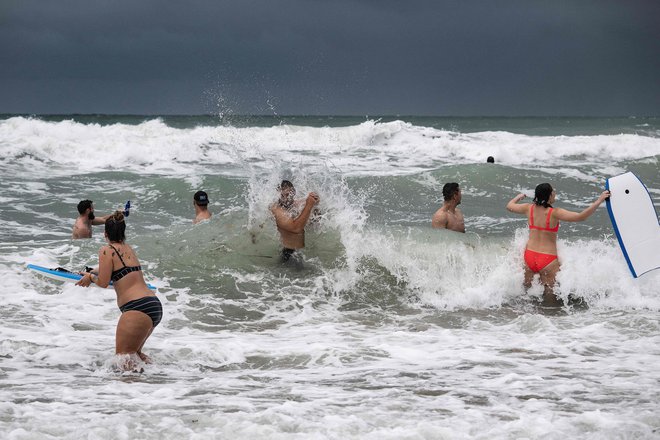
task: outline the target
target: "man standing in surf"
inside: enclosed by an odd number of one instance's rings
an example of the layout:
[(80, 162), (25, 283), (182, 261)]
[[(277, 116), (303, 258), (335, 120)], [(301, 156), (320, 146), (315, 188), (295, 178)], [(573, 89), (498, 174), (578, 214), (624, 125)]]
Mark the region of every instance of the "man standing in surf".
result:
[(318, 194), (314, 192), (310, 192), (304, 201), (304, 205), (301, 210), (302, 200), (295, 201), (296, 191), (292, 183), (287, 180), (283, 180), (279, 186), (280, 196), (278, 201), (271, 205), (270, 209), (275, 219), (281, 242), (283, 248), (281, 252), (281, 261), (284, 263), (292, 262), (301, 265), (300, 256), (295, 252), (305, 247), (305, 233), (304, 229), (307, 224), (314, 207), (318, 204), (320, 199)]
[(446, 183), (444, 186), (442, 191), (444, 199), (443, 206), (436, 211), (432, 218), (432, 227), (438, 229), (447, 229), (458, 232), (465, 233), (464, 217), (462, 211), (457, 207), (461, 203), (462, 195), (458, 183)]
[(101, 225), (105, 224), (106, 219), (111, 216), (97, 217), (94, 214), (94, 206), (92, 200), (81, 200), (77, 206), (77, 208), (79, 215), (74, 224), (72, 234), (72, 239), (83, 239), (92, 237), (92, 225)]

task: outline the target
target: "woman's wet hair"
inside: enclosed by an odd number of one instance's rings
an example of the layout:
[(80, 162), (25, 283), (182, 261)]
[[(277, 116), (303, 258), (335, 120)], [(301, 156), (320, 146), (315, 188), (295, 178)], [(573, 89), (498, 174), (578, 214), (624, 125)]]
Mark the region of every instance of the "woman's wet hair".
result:
[(543, 183), (536, 186), (535, 191), (535, 195), (533, 201), (536, 205), (543, 206), (547, 208), (550, 207), (549, 200), (552, 194), (553, 190), (552, 186), (548, 183)]
[(116, 210), (111, 216), (106, 219), (105, 224), (105, 232), (109, 240), (113, 242), (121, 242), (125, 241), (125, 233), (126, 225), (123, 212)]

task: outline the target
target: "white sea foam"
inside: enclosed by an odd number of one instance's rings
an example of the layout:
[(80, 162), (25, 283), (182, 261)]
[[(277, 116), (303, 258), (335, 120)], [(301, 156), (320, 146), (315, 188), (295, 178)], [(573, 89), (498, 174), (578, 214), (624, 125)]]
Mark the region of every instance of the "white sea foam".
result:
[[(3, 371), (0, 408), (11, 417), (0, 419), (6, 437), (19, 439), (49, 436), (72, 439), (94, 433), (95, 438), (186, 438), (265, 436), (272, 438), (441, 438), (489, 438), (532, 437), (562, 435), (576, 438), (595, 433), (601, 438), (617, 438), (628, 434), (651, 435), (654, 424), (653, 390), (660, 377), (655, 366), (658, 325), (648, 310), (656, 305), (657, 276), (638, 286), (631, 280), (614, 285), (624, 274), (612, 262), (600, 272), (581, 268), (577, 255), (589, 262), (602, 259), (616, 260), (611, 242), (562, 244), (561, 252), (566, 258), (562, 290), (586, 290), (593, 305), (590, 311), (549, 316), (517, 310), (498, 314), (499, 302), (523, 296), (518, 277), (511, 278), (506, 268), (518, 267), (523, 232), (509, 249), (502, 243), (485, 243), (477, 237), (440, 234), (434, 238), (423, 231), (372, 231), (358, 237), (356, 224), (344, 231), (348, 257), (358, 260), (346, 267), (283, 277), (263, 271), (249, 274), (229, 268), (219, 270), (234, 273), (237, 286), (260, 283), (265, 289), (234, 300), (198, 292), (195, 286), (173, 289), (165, 279), (159, 280), (165, 316), (144, 349), (155, 361), (141, 374), (120, 374), (113, 370), (114, 329), (118, 315), (113, 290), (64, 286), (23, 272), (18, 262), (23, 259), (54, 265), (73, 250), (70, 244), (4, 256), (0, 268), (5, 284), (4, 311), (0, 342)], [(369, 281), (377, 267), (363, 266), (368, 258), (400, 279), (421, 301), (412, 314), (389, 313), (381, 320), (377, 301), (362, 314), (342, 309), (346, 293), (326, 290), (337, 285), (327, 279), (354, 278), (344, 289)], [(255, 329), (221, 325), (213, 321), (229, 318), (228, 307), (263, 313)], [(637, 288), (627, 304), (624, 295)], [(412, 305), (419, 301), (412, 297), (402, 300)], [(311, 235), (310, 240), (318, 240), (323, 230)], [(607, 413), (607, 428), (599, 425)], [(438, 316), (437, 309), (454, 311)], [(623, 311), (638, 308), (634, 315)]]
[[(614, 237), (602, 209), (582, 225), (563, 224), (558, 245), (562, 267), (557, 294), (583, 300), (587, 304), (548, 310), (536, 305), (542, 289), (536, 284), (526, 293), (522, 286), (522, 253), (528, 235), (524, 221), (505, 212), (506, 193), (532, 188), (539, 175), (555, 175), (563, 204), (584, 206), (592, 201), (597, 174), (612, 175), (630, 163), (642, 166), (652, 194), (656, 194), (657, 139), (634, 136), (535, 137), (499, 132), (463, 134), (398, 123), (367, 122), (347, 128), (278, 126), (265, 128), (206, 127), (174, 129), (157, 120), (134, 125), (98, 125), (13, 118), (0, 122), (4, 208), (0, 212), (0, 278), (3, 282), (0, 335), (0, 433), (7, 439), (179, 439), (183, 438), (364, 439), (655, 438), (658, 432), (660, 270), (633, 279)], [(155, 361), (141, 374), (115, 372), (114, 333), (119, 314), (114, 290), (64, 285), (25, 270), (26, 262), (75, 269), (94, 262), (103, 239), (98, 226), (92, 240), (69, 240), (77, 201), (89, 193), (101, 214), (134, 196), (135, 211), (127, 221), (129, 241), (138, 254), (148, 281), (158, 286), (165, 316), (143, 349)], [(310, 191), (321, 192), (321, 220), (307, 229), (304, 270), (278, 265), (279, 239), (268, 209), (282, 178), (293, 178), (300, 198)], [(427, 225), (444, 178), (465, 178), (465, 166), (492, 154), (509, 167), (476, 169), (464, 183), (468, 234), (433, 230)], [(214, 217), (208, 222), (192, 227), (192, 192), (201, 185), (210, 192)]]
[[(656, 161), (660, 151), (660, 139), (636, 135), (562, 136), (530, 136), (497, 131), (464, 134), (413, 125), (402, 121), (385, 122), (369, 121), (346, 127), (308, 127), (284, 125), (240, 128), (228, 126), (204, 126), (183, 129), (171, 128), (156, 118), (136, 125), (116, 124), (109, 125), (87, 124), (71, 121), (52, 122), (20, 117), (14, 117), (0, 121), (0, 150), (6, 162), (7, 171), (43, 173), (49, 170), (54, 173), (84, 173), (117, 169), (161, 174), (192, 175), (202, 167), (215, 167), (245, 177), (244, 163), (250, 162), (254, 168), (269, 169), (273, 162), (302, 164), (310, 170), (331, 167), (346, 175), (388, 175), (413, 173), (452, 164), (482, 163), (488, 155), (495, 156), (498, 163), (521, 168), (586, 165), (599, 167), (604, 171), (621, 171), (612, 167), (612, 162), (650, 158)], [(582, 179), (589, 176), (575, 176)]]
[[(423, 303), (444, 309), (497, 307), (526, 297), (540, 299), (542, 292), (537, 277), (534, 285), (527, 294), (522, 289), (523, 267), (522, 255), (527, 238), (527, 230), (518, 230), (513, 243), (502, 240), (485, 240), (474, 234), (459, 238), (454, 232), (432, 231), (417, 228), (385, 232), (377, 231), (355, 233), (346, 231), (347, 238), (343, 242), (346, 248), (347, 268), (331, 272), (332, 287), (338, 291), (350, 289), (368, 277), (377, 276), (361, 268), (359, 262), (368, 259), (383, 267)], [(556, 293), (568, 303), (569, 298), (580, 299), (594, 308), (643, 309), (660, 310), (660, 298), (658, 294), (660, 271), (651, 272), (637, 279), (632, 278), (615, 238), (600, 240), (559, 241), (558, 246), (562, 268), (559, 273)]]

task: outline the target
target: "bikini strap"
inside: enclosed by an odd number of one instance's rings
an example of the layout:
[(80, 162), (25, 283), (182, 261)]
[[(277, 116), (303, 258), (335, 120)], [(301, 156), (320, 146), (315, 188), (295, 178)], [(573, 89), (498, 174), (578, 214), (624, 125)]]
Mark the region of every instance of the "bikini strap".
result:
[(546, 219), (546, 229), (549, 230), (551, 229), (549, 225), (550, 225), (550, 219), (553, 209), (552, 207), (551, 207), (548, 212)]
[(127, 267), (127, 266), (124, 261), (119, 252), (112, 244), (109, 244), (109, 245), (115, 252), (123, 265), (123, 267)]
[(530, 208), (529, 223), (529, 227), (532, 228), (534, 227), (534, 217), (533, 212), (534, 208), (534, 204), (530, 204)]

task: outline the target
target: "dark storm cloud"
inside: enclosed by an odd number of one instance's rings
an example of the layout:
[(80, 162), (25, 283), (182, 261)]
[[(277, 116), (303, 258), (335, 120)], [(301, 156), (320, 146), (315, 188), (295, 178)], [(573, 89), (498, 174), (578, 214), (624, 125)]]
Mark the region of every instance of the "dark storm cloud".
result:
[(508, 115), (551, 114), (658, 114), (660, 51), (660, 3), (652, 1), (400, 1), (355, 0), (323, 1), (266, 0), (254, 1), (69, 1), (47, 2), (9, 0), (0, 7), (0, 112), (198, 113), (212, 111), (287, 113)]

